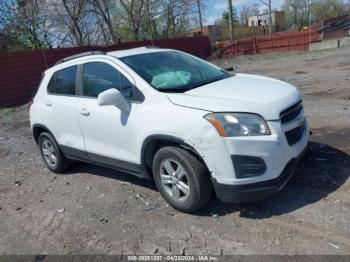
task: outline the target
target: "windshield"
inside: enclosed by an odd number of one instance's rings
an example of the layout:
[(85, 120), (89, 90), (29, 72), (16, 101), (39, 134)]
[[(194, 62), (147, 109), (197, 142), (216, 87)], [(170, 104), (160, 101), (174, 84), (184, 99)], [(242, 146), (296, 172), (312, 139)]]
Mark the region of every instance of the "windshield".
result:
[(119, 58), (124, 62), (152, 86), (159, 91), (166, 92), (183, 92), (217, 81), (230, 77), (230, 74), (194, 57), (175, 51), (166, 51), (162, 52), (157, 52), (130, 56)]

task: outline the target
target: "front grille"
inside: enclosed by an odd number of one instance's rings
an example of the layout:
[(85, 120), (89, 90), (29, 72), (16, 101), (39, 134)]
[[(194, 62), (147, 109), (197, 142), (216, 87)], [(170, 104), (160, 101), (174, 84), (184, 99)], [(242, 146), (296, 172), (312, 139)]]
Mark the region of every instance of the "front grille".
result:
[(304, 120), (303, 123), (299, 126), (293, 129), (286, 132), (285, 131), (285, 135), (289, 145), (293, 145), (295, 144), (302, 139), (303, 135), (305, 131), (306, 125)]
[(280, 113), (280, 117), (282, 125), (284, 123), (286, 123), (292, 121), (300, 114), (303, 109), (302, 101), (301, 101), (296, 104), (288, 108)]

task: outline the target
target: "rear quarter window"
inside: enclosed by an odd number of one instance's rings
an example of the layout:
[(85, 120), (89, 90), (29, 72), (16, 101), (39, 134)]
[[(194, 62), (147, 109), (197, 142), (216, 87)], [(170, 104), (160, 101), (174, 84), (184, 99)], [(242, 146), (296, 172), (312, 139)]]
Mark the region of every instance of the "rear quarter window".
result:
[(53, 75), (50, 80), (47, 88), (48, 93), (54, 93), (55, 91), (55, 87), (56, 73), (54, 74)]
[(71, 66), (58, 71), (54, 74), (50, 80), (47, 90), (49, 94), (70, 95), (75, 95), (76, 93), (76, 80), (77, 66)]

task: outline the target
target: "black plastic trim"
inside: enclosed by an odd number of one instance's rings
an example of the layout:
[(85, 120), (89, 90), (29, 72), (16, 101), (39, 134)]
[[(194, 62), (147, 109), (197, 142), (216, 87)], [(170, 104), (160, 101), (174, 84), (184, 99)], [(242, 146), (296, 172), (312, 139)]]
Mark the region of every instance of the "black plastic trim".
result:
[(140, 177), (144, 177), (145, 176), (141, 174), (141, 165), (121, 160), (103, 156), (96, 154), (88, 153), (88, 155), (92, 162), (104, 165), (104, 166), (123, 171), (134, 174), (135, 175)]
[(138, 177), (150, 180), (151, 178), (147, 173), (143, 172), (141, 165), (117, 159), (107, 157), (96, 154), (90, 153), (84, 151), (61, 145), (60, 144), (60, 148), (65, 156), (69, 159), (76, 160), (101, 166), (137, 176)]
[(265, 162), (262, 158), (253, 156), (237, 155), (231, 155), (231, 157), (233, 164), (235, 172), (235, 176), (238, 178), (244, 178), (257, 176), (261, 175), (265, 173), (267, 168)]
[(297, 103), (282, 111), (280, 114), (281, 123), (284, 124), (293, 121), (303, 110), (303, 106), (302, 101), (297, 102)]
[(36, 139), (35, 134), (36, 133), (34, 133), (37, 128), (39, 128), (44, 130), (52, 135), (55, 140), (56, 143), (58, 144), (54, 136), (53, 135), (53, 133), (45, 126), (41, 124), (34, 124), (32, 128), (32, 132), (36, 143), (38, 144), (38, 139), (37, 141), (38, 136)]
[(205, 164), (202, 157), (192, 146), (188, 144), (182, 139), (181, 138), (169, 135), (158, 134), (154, 134), (147, 137), (144, 141), (141, 150), (141, 167), (143, 171), (143, 172), (147, 173), (151, 177), (153, 176), (149, 169), (147, 168), (146, 159), (146, 155), (145, 153), (146, 149), (150, 142), (155, 141), (161, 141), (179, 144), (182, 147), (186, 150), (190, 151), (191, 152), (201, 161)]
[(88, 161), (90, 160), (87, 153), (83, 150), (81, 150), (77, 149), (62, 145), (59, 146), (61, 150), (65, 156), (66, 158), (74, 160), (84, 161)]
[(184, 140), (181, 139), (173, 136), (156, 134), (157, 135), (151, 135), (147, 137), (144, 141), (142, 145), (141, 152), (141, 162), (143, 162), (145, 153), (145, 150), (150, 142), (156, 140), (162, 140), (176, 143), (183, 144), (184, 144)]
[(81, 97), (83, 93), (83, 71), (84, 65), (82, 64), (78, 64), (80, 65), (77, 65), (76, 84), (76, 93), (78, 97)]
[(293, 129), (286, 132), (285, 131), (285, 136), (289, 145), (291, 146), (297, 143), (301, 140), (304, 135), (304, 134), (306, 131), (306, 124), (305, 120), (304, 120), (301, 126), (299, 126)]

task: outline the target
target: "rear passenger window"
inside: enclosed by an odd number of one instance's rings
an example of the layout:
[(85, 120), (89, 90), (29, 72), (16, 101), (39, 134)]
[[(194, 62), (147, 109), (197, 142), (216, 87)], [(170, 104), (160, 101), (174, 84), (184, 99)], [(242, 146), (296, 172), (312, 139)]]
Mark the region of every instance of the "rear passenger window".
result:
[(115, 68), (108, 64), (101, 62), (92, 62), (84, 64), (83, 81), (83, 95), (91, 97), (97, 97), (99, 93), (100, 93), (111, 88), (115, 88), (120, 90), (120, 79), (121, 75)]
[(48, 86), (48, 92), (52, 94), (71, 95), (75, 95), (75, 86), (76, 78), (77, 66), (73, 66), (57, 71), (52, 77)]

